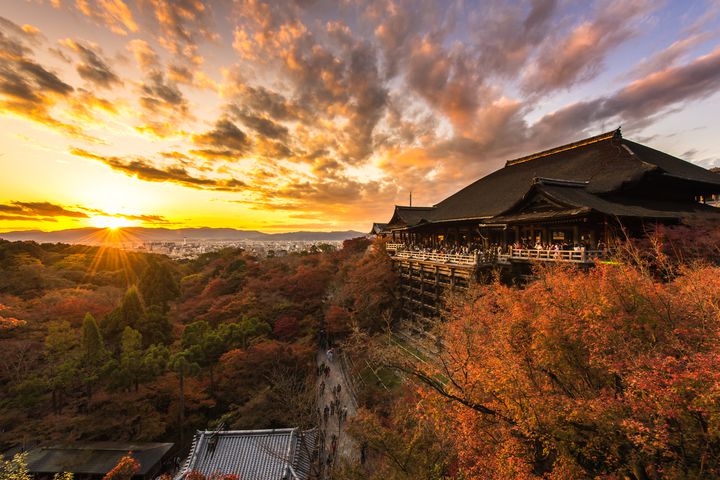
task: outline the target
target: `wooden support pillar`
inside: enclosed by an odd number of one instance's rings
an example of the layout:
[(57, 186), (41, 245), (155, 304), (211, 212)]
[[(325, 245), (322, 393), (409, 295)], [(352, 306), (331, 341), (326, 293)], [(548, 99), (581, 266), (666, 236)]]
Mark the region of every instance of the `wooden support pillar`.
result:
[(579, 229), (577, 225), (574, 225), (573, 228), (573, 244), (575, 244), (579, 243)]

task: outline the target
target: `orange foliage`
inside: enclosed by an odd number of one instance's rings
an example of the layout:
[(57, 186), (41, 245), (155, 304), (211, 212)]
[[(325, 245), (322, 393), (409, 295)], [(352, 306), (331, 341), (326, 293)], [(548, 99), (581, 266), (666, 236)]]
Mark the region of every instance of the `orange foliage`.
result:
[(139, 462), (134, 458), (132, 456), (132, 452), (129, 452), (128, 454), (122, 457), (114, 468), (104, 476), (103, 480), (129, 480), (140, 470), (141, 466)]
[(720, 404), (720, 267), (683, 268), (671, 282), (662, 283), (630, 266), (604, 266), (583, 272), (568, 268), (550, 268), (539, 272), (539, 278), (523, 289), (494, 285), (478, 287), (470, 301), (454, 304), (450, 319), (439, 331), (445, 348), (434, 368), (423, 364), (414, 372), (425, 380), (418, 414), (454, 441), (462, 472), (469, 478), (655, 478), (717, 477), (720, 473), (720, 417), (716, 406)]

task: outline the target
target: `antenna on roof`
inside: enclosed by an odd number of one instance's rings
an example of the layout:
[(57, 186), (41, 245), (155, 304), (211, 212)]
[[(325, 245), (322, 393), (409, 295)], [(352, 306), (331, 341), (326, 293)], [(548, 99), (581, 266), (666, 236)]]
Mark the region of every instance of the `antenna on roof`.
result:
[(412, 207), (412, 191), (410, 191), (409, 198), (409, 206)]

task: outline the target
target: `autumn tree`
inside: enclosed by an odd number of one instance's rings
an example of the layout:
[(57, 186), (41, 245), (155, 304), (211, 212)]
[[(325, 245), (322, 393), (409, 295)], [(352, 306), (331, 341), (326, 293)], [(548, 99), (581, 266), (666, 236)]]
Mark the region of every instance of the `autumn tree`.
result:
[(439, 480), (453, 477), (456, 461), (455, 456), (452, 452), (452, 441), (434, 428), (432, 424), (421, 420), (415, 411), (418, 398), (410, 392), (402, 391), (395, 399), (386, 415), (362, 407), (348, 425), (348, 432), (365, 451), (365, 464), (358, 464), (347, 466), (336, 477), (345, 480), (357, 479), (378, 480)]
[(454, 302), (449, 319), (434, 332), (440, 339), (421, 343), (422, 352), (434, 352), (428, 362), (418, 362), (399, 351), (387, 362), (420, 381), (422, 400), (418, 403), (420, 416), (453, 441), (461, 472), (471, 478), (624, 478), (638, 480), (657, 478), (713, 478), (720, 475), (720, 425), (716, 407), (720, 399), (720, 305), (720, 269), (716, 267), (683, 267), (670, 282), (662, 282), (630, 265), (599, 265), (587, 272), (559, 267), (539, 270), (537, 280), (520, 289), (496, 284), (478, 287), (470, 298)]
[(26, 460), (26, 453), (20, 453), (15, 455), (10, 459), (6, 460), (0, 455), (0, 480), (31, 480), (33, 479), (28, 470)]
[(129, 480), (140, 471), (141, 466), (138, 460), (135, 459), (130, 452), (122, 457), (121, 458), (117, 465), (106, 474), (103, 478), (103, 480)]

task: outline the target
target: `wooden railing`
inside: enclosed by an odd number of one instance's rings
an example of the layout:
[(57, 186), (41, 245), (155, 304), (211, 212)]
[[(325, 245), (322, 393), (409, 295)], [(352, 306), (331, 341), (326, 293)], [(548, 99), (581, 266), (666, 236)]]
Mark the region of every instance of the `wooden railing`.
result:
[(405, 259), (471, 266), (481, 263), (506, 263), (512, 260), (523, 260), (582, 263), (591, 263), (605, 256), (605, 250), (556, 250), (543, 249), (539, 250), (533, 249), (510, 249), (508, 253), (495, 254), (494, 252), (485, 254), (481, 253), (468, 255), (439, 253), (407, 250), (404, 244), (387, 244), (386, 249), (394, 252), (393, 258)]
[(511, 249), (509, 254), (499, 256), (502, 258), (510, 260), (512, 259), (529, 260), (546, 261), (563, 262), (586, 263), (592, 262), (599, 258), (603, 257), (605, 252), (601, 250), (561, 250)]
[(466, 265), (472, 266), (476, 264), (476, 259), (475, 255), (446, 254), (442, 253), (436, 253), (417, 251), (400, 250), (393, 256), (396, 258), (416, 260), (427, 261), (438, 263)]

